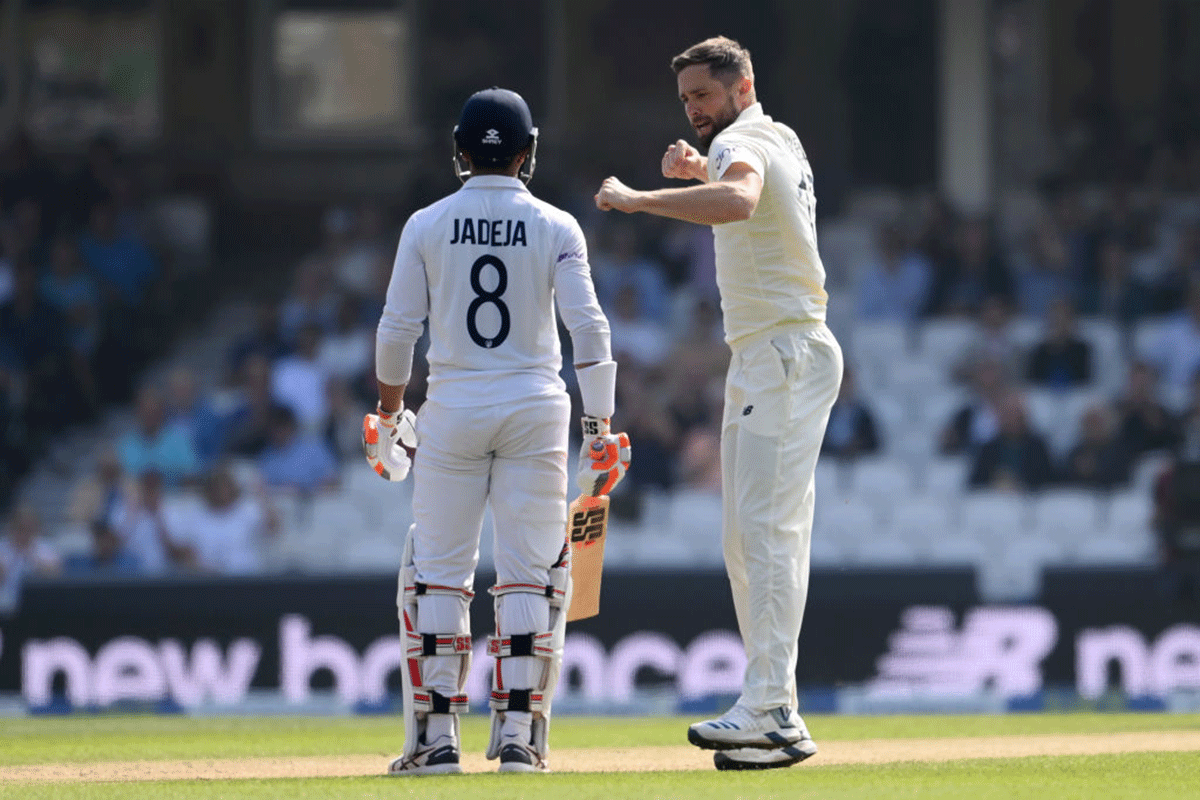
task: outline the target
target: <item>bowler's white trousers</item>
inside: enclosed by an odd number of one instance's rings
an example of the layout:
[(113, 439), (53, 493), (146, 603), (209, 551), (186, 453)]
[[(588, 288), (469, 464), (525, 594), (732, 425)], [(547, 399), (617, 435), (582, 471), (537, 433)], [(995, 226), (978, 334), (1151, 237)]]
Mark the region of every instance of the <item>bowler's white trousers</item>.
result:
[(830, 410), (838, 394), (843, 368), (841, 348), (824, 323), (814, 322), (777, 329), (732, 346), (732, 358), (727, 377), (721, 444), (724, 555), (740, 631), (748, 660), (740, 703), (759, 712), (777, 706), (797, 707), (795, 676), (799, 636), (808, 588), (810, 543), (813, 521), (815, 468)]

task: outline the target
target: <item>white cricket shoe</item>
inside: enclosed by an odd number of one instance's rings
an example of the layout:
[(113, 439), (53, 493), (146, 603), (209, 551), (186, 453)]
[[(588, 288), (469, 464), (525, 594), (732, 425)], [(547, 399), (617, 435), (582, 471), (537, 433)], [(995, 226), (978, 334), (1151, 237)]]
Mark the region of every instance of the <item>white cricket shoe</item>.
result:
[(809, 736), (803, 720), (794, 710), (786, 706), (777, 707), (764, 712), (753, 711), (738, 703), (719, 718), (692, 724), (688, 730), (688, 742), (705, 749), (726, 750), (741, 748), (775, 749), (797, 744)]
[(718, 751), (714, 753), (714, 766), (718, 771), (739, 770), (759, 770), (789, 767), (802, 761), (817, 753), (818, 749), (814, 741), (807, 737), (795, 744), (773, 749), (751, 748), (742, 748)]
[(392, 761), (389, 766), (388, 775), (406, 775), (462, 774), (459, 745), (452, 736), (442, 735), (429, 744), (420, 744), (414, 754), (407, 758), (401, 756)]
[(505, 737), (506, 741), (501, 745), (499, 753), (499, 772), (521, 772), (525, 773), (540, 772), (549, 772), (549, 766), (546, 760), (542, 759), (531, 745), (521, 742), (518, 737)]

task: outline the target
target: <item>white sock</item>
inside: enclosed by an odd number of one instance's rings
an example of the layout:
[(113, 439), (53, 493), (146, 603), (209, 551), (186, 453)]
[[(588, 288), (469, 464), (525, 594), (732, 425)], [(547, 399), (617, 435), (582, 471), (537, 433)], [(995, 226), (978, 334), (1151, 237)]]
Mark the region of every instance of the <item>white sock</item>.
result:
[(449, 714), (429, 713), (426, 718), (425, 735), (425, 740), (427, 744), (431, 744), (442, 736), (454, 737), (454, 714)]
[(521, 712), (507, 711), (505, 715), (502, 731), (503, 738), (514, 738), (523, 743), (529, 743), (532, 738), (531, 728), (532, 712)]

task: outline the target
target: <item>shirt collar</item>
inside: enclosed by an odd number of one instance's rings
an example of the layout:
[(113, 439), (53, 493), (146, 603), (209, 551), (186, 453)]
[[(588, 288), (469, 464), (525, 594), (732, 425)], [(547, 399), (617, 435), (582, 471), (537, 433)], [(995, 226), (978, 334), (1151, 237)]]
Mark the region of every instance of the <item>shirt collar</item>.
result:
[(525, 184), (519, 178), (502, 175), (482, 175), (470, 177), (463, 184), (463, 189), (490, 188), (513, 188), (527, 191)]
[(742, 110), (734, 122), (748, 121), (754, 119), (762, 118), (764, 114), (761, 103), (757, 102)]

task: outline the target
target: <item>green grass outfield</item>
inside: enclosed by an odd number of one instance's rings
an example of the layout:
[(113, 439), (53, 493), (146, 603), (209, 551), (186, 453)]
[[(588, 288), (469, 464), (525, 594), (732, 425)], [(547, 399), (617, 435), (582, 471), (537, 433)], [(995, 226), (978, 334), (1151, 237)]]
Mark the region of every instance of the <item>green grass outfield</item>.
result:
[[(187, 717), (81, 715), (66, 717), (0, 719), (0, 798), (286, 798), (290, 800), (341, 798), (549, 798), (575, 800), (622, 798), (685, 798), (689, 800), (748, 798), (995, 798), (1200, 798), (1200, 752), (1158, 752), (875, 764), (821, 764), (821, 754), (791, 769), (744, 773), (718, 773), (712, 770), (624, 773), (563, 773), (547, 775), (473, 775), (402, 779), (383, 776), (236, 780), (192, 780), (116, 783), (29, 783), (5, 781), (2, 768), (23, 765), (186, 759), (390, 755), (397, 753), (402, 741), (402, 722), (396, 717), (308, 718)], [(872, 717), (807, 716), (818, 745), (882, 739), (942, 739), (1148, 732), (1200, 731), (1200, 715), (1082, 714), (1055, 715)], [(636, 719), (564, 717), (554, 721), (553, 748), (605, 748), (682, 745), (687, 718)], [(464, 723), (464, 750), (481, 751), (486, 743), (486, 718), (472, 714)]]

